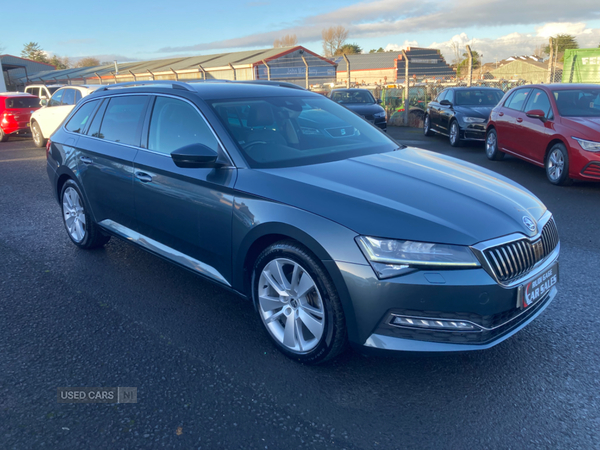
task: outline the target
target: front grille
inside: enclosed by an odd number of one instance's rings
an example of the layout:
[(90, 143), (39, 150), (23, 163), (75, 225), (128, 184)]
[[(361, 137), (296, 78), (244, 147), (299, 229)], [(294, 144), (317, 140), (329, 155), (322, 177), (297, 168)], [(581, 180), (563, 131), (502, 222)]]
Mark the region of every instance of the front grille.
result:
[(555, 248), (559, 241), (558, 232), (553, 218), (551, 218), (542, 229), (541, 237), (535, 241), (525, 238), (508, 243), (485, 249), (483, 253), (496, 277), (501, 283), (509, 283), (514, 280), (523, 276), (532, 270), (537, 263), (547, 257)]
[(585, 167), (581, 173), (586, 176), (587, 176), (600, 179), (600, 163), (596, 162), (591, 162)]

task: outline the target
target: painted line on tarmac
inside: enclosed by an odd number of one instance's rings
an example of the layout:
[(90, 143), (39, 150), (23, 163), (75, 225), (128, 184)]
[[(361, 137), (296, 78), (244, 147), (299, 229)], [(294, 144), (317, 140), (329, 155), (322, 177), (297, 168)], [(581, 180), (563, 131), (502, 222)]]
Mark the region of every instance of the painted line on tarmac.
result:
[(41, 157), (22, 158), (12, 159), (8, 159), (4, 160), (0, 159), (0, 163), (5, 162), (15, 162), (22, 161), (39, 160), (46, 159), (46, 157), (44, 156), (39, 156)]

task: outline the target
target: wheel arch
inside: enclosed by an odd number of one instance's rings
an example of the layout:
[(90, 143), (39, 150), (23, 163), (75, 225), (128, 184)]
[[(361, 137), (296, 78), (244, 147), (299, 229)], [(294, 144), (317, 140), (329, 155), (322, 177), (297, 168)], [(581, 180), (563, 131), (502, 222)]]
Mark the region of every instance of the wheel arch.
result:
[(562, 137), (554, 136), (550, 141), (547, 146), (545, 150), (544, 156), (543, 163), (545, 166), (550, 151), (553, 146), (560, 143), (564, 146), (566, 150), (569, 157), (570, 159), (569, 148), (569, 147), (565, 141)]

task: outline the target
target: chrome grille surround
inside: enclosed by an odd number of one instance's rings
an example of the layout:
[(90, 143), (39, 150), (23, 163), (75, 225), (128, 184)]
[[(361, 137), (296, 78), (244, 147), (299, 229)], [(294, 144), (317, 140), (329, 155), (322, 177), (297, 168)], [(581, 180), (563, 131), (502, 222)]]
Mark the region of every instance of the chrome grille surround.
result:
[(548, 210), (538, 222), (538, 229), (542, 230), (532, 237), (527, 237), (522, 234), (516, 233), (505, 237), (483, 242), (471, 247), (485, 270), (501, 285), (505, 287), (513, 287), (528, 277), (547, 260), (555, 260), (558, 256), (560, 245), (557, 227), (551, 214)]

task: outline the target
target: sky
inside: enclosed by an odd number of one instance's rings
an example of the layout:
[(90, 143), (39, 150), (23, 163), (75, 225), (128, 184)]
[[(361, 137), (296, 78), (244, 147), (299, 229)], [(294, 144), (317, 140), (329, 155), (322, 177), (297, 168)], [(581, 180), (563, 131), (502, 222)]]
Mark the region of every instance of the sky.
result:
[[(581, 48), (598, 47), (600, 43), (600, 8), (598, 0), (547, 0), (543, 1), (515, 0), (378, 0), (371, 1), (330, 0), (326, 2), (315, 0), (237, 0), (203, 1), (176, 0), (162, 1), (150, 0), (104, 1), (87, 7), (79, 1), (63, 0), (58, 3), (33, 0), (27, 2), (28, 25), (22, 20), (0, 20), (0, 52), (19, 56), (24, 45), (31, 41), (36, 42), (50, 55), (67, 56), (73, 59), (92, 56), (104, 61), (134, 61), (219, 53), (272, 47), (274, 40), (288, 34), (296, 34), (299, 45), (322, 54), (321, 30), (342, 24), (349, 32), (347, 43), (356, 43), (365, 51), (375, 48), (398, 51), (409, 46), (438, 48), (450, 63), (453, 59), (452, 42), (457, 42), (462, 49), (468, 44), (483, 55), (483, 62), (492, 62), (513, 55), (533, 54), (537, 46), (547, 44), (549, 37), (560, 33), (575, 34)], [(1, 7), (4, 18), (23, 17), (23, 4), (11, 2)]]

